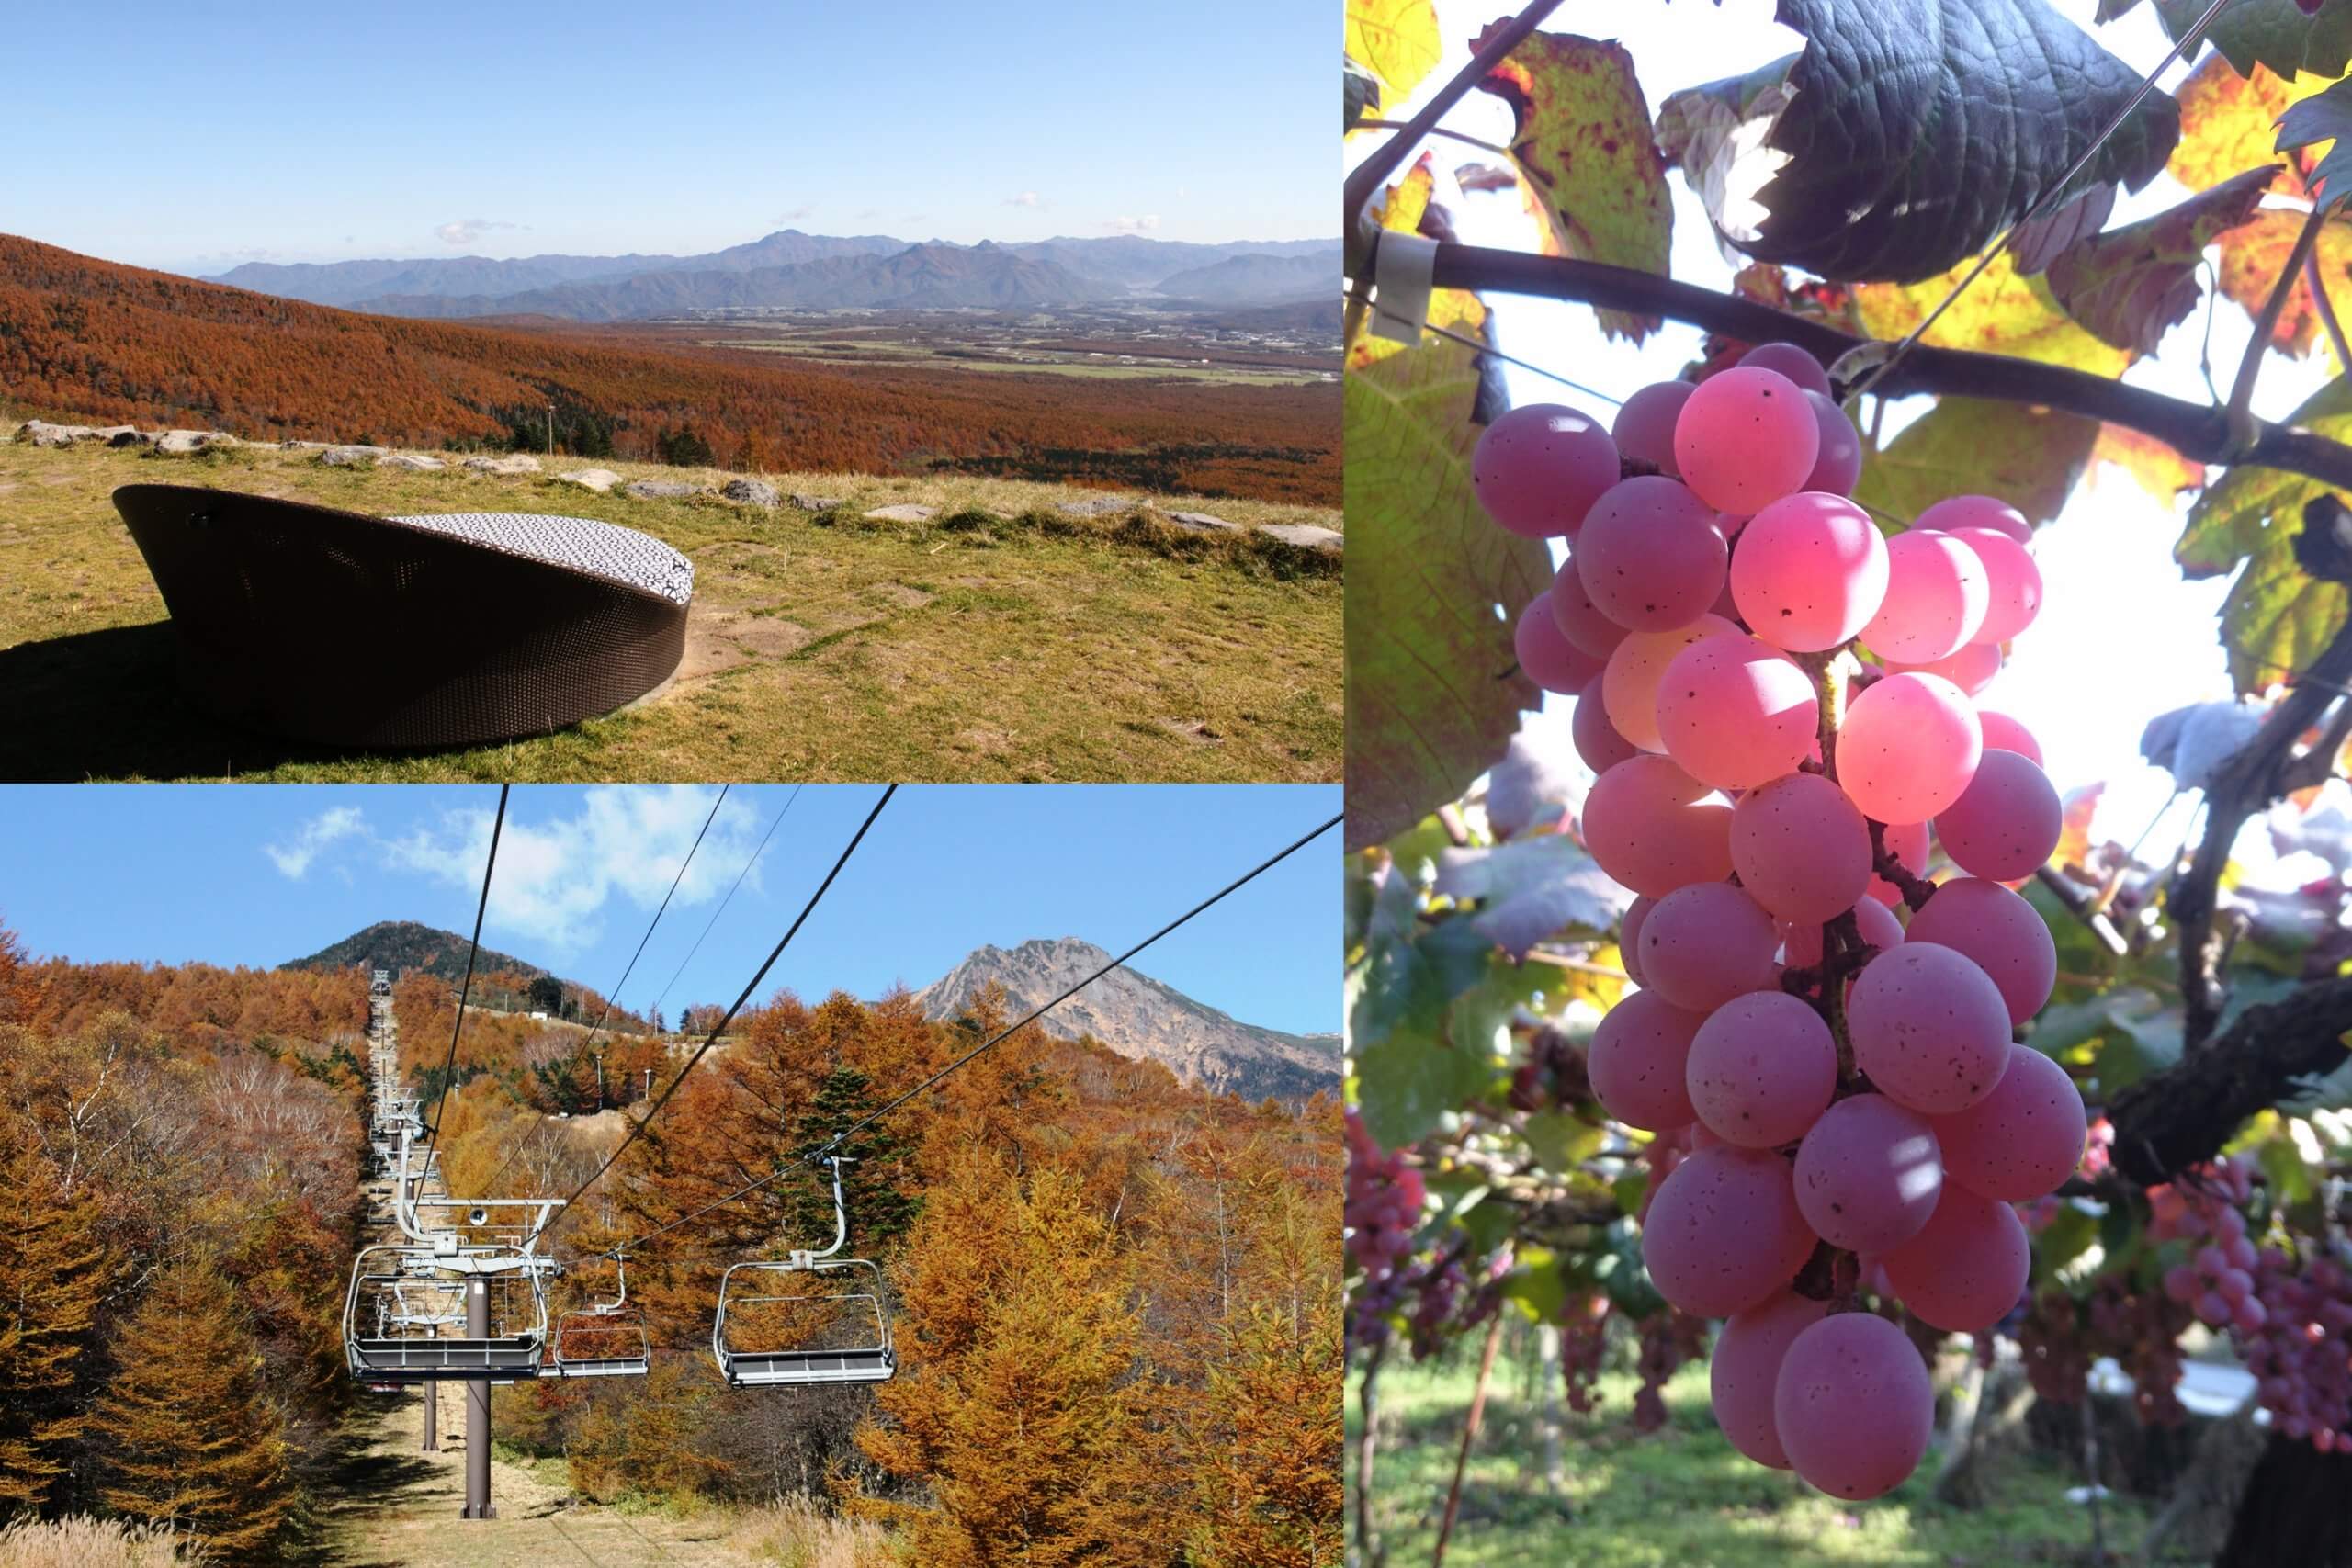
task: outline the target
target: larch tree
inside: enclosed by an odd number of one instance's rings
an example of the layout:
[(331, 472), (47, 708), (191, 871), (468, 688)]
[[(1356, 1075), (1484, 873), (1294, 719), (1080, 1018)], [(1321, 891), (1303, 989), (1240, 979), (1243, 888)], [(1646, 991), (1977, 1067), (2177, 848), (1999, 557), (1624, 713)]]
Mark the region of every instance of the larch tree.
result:
[(259, 1345), (215, 1258), (201, 1253), (164, 1268), (113, 1337), (112, 1358), (119, 1369), (97, 1402), (90, 1425), (98, 1445), (98, 1496), (113, 1511), (188, 1530), (213, 1554), (235, 1562), (267, 1558), (297, 1501), (279, 1412), (264, 1392)]
[(0, 1127), (0, 1514), (42, 1508), (53, 1482), (68, 1468), (71, 1448), (88, 1424), (80, 1392), (97, 1305), (107, 1274), (106, 1250), (98, 1236), (99, 1204), (89, 1188), (67, 1191), (50, 1160), (17, 1129)]

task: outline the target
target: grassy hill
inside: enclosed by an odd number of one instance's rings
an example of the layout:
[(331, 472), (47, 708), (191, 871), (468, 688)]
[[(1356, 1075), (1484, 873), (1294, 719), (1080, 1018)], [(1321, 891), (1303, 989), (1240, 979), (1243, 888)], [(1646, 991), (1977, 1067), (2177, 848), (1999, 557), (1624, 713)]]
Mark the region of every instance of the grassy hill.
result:
[[(465, 936), (415, 921), (379, 921), (311, 954), (280, 964), (287, 969), (328, 970), (371, 964), (389, 970), (395, 978), (405, 973), (424, 972), (456, 985), (463, 981), (470, 942)], [(482, 947), (474, 960), (477, 973), (505, 969), (530, 979), (552, 974), (544, 968), (494, 950)]]
[[(19, 779), (250, 777), (317, 780), (1329, 781), (1340, 775), (1342, 588), (1337, 560), (1258, 534), (1193, 534), (1140, 505), (1096, 519), (1069, 518), (1057, 506), (1098, 492), (962, 476), (890, 479), (803, 472), (770, 475), (785, 491), (813, 491), (849, 503), (833, 514), (594, 494), (553, 477), (326, 468), (313, 452), (252, 446), (187, 460), (89, 445), (53, 450), (10, 443), (14, 425), (0, 422), (0, 679), (13, 722), (0, 728), (0, 776)], [(658, 535), (695, 560), (698, 581), (685, 660), (671, 687), (628, 710), (540, 739), (458, 751), (388, 754), (325, 753), (223, 727), (180, 698), (164, 606), (107, 497), (117, 485), (157, 481), (204, 484), (383, 513), (524, 510), (598, 518)], [(1160, 505), (1207, 510), (1238, 524), (1340, 525), (1336, 512), (1288, 505), (1164, 496)], [(928, 524), (869, 523), (864, 511), (910, 502), (940, 509)], [(722, 479), (713, 472), (605, 460), (626, 479)]]

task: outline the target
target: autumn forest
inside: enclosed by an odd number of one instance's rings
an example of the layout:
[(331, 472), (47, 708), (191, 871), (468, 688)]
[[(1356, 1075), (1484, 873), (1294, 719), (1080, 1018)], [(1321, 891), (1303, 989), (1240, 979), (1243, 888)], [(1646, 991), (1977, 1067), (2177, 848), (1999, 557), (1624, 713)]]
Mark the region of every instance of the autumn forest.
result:
[[(649, 1377), (521, 1382), (495, 1391), (495, 1424), (509, 1450), (563, 1457), (567, 1484), (585, 1498), (728, 1508), (792, 1503), (885, 1530), (904, 1560), (950, 1567), (1015, 1562), (1305, 1568), (1336, 1559), (1340, 1534), (1340, 1110), (1329, 1100), (1254, 1105), (1182, 1087), (1162, 1068), (1026, 1029), (847, 1145), (854, 1250), (881, 1264), (896, 1323), (899, 1375), (874, 1388), (729, 1390), (707, 1353), (717, 1277), (729, 1261), (775, 1257), (831, 1224), (829, 1194), (786, 1179), (668, 1232), (629, 1260), (654, 1348)], [(38, 960), (0, 932), (0, 1519), (94, 1513), (192, 1532), (220, 1562), (313, 1560), (329, 1508), (351, 1506), (341, 1436), (382, 1403), (345, 1373), (339, 1319), (364, 1223), (366, 968), (234, 970)], [(743, 1013), (661, 1117), (557, 1228), (559, 1310), (611, 1293), (603, 1248), (670, 1224), (819, 1145), (1003, 1025), (991, 998), (955, 1023), (928, 1022), (903, 992), (874, 1001), (778, 996)], [(594, 1074), (579, 1023), (469, 1007), (440, 1137), (447, 1190), (471, 1194), (565, 1191), (598, 1168), (641, 1095), (684, 1060), (670, 1038), (645, 1031), (598, 1043)], [(394, 983), (402, 1069), (413, 1083), (439, 1068), (454, 1019), (453, 987), (423, 971)]]

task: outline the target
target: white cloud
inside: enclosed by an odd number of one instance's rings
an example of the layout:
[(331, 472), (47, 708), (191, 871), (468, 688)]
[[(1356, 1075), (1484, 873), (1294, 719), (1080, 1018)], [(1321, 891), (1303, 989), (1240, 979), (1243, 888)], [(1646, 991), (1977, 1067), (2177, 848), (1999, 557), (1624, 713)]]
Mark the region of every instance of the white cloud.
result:
[(1137, 217), (1121, 216), (1103, 221), (1102, 227), (1114, 233), (1137, 234), (1159, 229), (1160, 219), (1156, 213)]
[[(606, 907), (616, 897), (650, 913), (668, 892), (711, 808), (715, 790), (698, 785), (590, 789), (571, 818), (525, 821), (512, 802), (502, 836), (485, 921), (486, 928), (524, 936), (556, 951), (575, 951), (600, 939)], [(471, 809), (448, 814), (438, 823), (379, 843), (387, 867), (423, 874), (458, 887), (478, 889), (489, 847), (492, 812)], [(758, 813), (748, 802), (730, 797), (713, 821), (671, 904), (675, 910), (716, 897), (729, 885), (757, 841)], [(755, 866), (745, 880), (756, 887), (760, 873)]]
[(364, 830), (361, 808), (355, 807), (339, 807), (329, 809), (301, 824), (289, 843), (264, 845), (264, 852), (275, 863), (280, 873), (290, 879), (300, 880), (318, 855), (331, 843)]
[(1039, 194), (1034, 191), (1024, 191), (1005, 199), (1005, 205), (1035, 209), (1043, 206)]
[(474, 243), (483, 232), (495, 230), (514, 230), (523, 226), (514, 223), (476, 218), (459, 220), (438, 226), (435, 231), (435, 236), (447, 245), (459, 246)]
[(786, 211), (776, 220), (786, 223), (793, 223), (809, 218), (814, 210), (812, 207), (803, 206)]

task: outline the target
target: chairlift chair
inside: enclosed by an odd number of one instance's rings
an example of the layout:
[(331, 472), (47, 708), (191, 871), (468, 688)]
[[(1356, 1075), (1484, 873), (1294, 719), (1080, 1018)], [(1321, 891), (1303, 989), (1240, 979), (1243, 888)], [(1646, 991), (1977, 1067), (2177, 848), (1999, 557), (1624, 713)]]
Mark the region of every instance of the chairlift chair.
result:
[[(835, 1257), (846, 1241), (846, 1216), (841, 1183), (841, 1156), (830, 1156), (837, 1234), (831, 1246), (821, 1252), (796, 1249), (784, 1260), (740, 1261), (722, 1274), (713, 1336), (714, 1357), (724, 1378), (734, 1388), (880, 1382), (894, 1375), (897, 1363), (879, 1266), (866, 1259)], [(814, 1345), (738, 1344), (730, 1341), (730, 1316), (761, 1316), (756, 1308), (789, 1306), (811, 1308), (829, 1315), (839, 1333), (820, 1333)], [(786, 1289), (796, 1276), (807, 1276), (806, 1287), (794, 1292)]]
[(642, 1376), (650, 1368), (650, 1344), (640, 1309), (628, 1303), (626, 1280), (626, 1256), (616, 1256), (617, 1299), (565, 1313), (557, 1322), (550, 1369), (560, 1377)]
[[(369, 1385), (414, 1383), (438, 1378), (463, 1380), (532, 1377), (546, 1346), (548, 1316), (542, 1275), (552, 1259), (519, 1257), (503, 1248), (475, 1248), (436, 1255), (406, 1246), (379, 1245), (364, 1248), (356, 1260), (344, 1323), (347, 1363), (355, 1378)], [(481, 1278), (491, 1294), (492, 1333), (480, 1337), (442, 1332), (465, 1323), (464, 1292), (473, 1278)], [(419, 1297), (436, 1293), (455, 1296), (456, 1307), (425, 1308)]]

